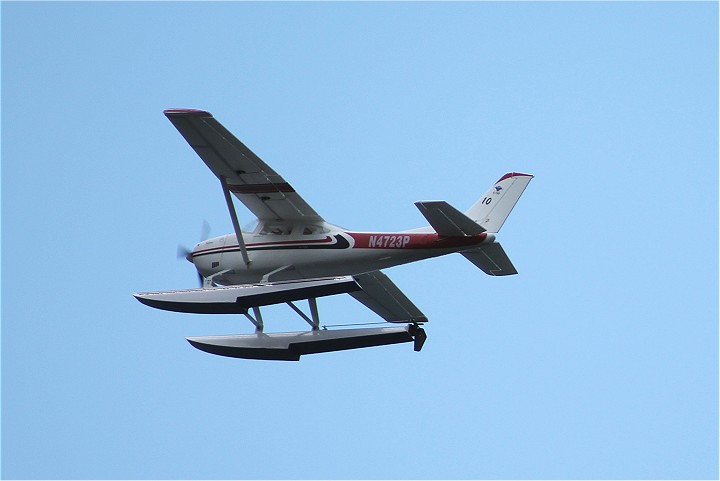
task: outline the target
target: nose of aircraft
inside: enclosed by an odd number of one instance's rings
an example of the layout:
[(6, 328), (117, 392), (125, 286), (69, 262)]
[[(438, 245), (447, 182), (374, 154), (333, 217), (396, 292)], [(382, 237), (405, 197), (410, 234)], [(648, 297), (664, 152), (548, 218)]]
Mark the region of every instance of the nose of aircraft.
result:
[(187, 254), (186, 259), (195, 267), (198, 280), (198, 286), (203, 288), (204, 282), (204, 277), (198, 265), (197, 265), (193, 256), (199, 249), (200, 243), (194, 246), (192, 250)]
[(185, 259), (192, 264), (193, 264), (198, 272), (199, 284), (201, 288), (203, 285), (203, 277), (195, 260), (193, 256), (198, 251), (200, 244), (196, 244), (192, 250), (179, 244), (177, 251), (177, 255), (178, 259), (184, 258)]
[(197, 243), (189, 254), (188, 252), (187, 260), (192, 263), (197, 271), (199, 276), (206, 277), (217, 271), (217, 266), (219, 262), (220, 253), (214, 254), (209, 254), (207, 251), (209, 247), (213, 247), (214, 239)]
[(177, 258), (179, 259), (184, 258), (188, 261), (192, 263), (193, 262), (192, 258), (193, 252), (197, 249), (197, 245), (191, 250), (186, 247), (182, 245), (178, 245), (177, 252)]
[(197, 244), (193, 247), (193, 248), (188, 254), (186, 258), (190, 263), (194, 264), (197, 269), (201, 268), (199, 267), (201, 266), (197, 263), (202, 259), (194, 257), (201, 249), (201, 246), (202, 242)]
[(188, 260), (191, 262), (195, 263), (196, 258), (193, 257), (200, 251), (204, 249), (207, 249), (208, 245), (207, 246), (208, 242), (207, 240), (202, 240), (202, 241), (194, 245), (190, 253), (189, 252)]
[(205, 219), (202, 226), (200, 238), (200, 242), (195, 245), (192, 249), (188, 249), (188, 248), (182, 245), (178, 245), (178, 251), (177, 255), (178, 259), (181, 258), (185, 258), (189, 262), (194, 263), (193, 255), (200, 249), (201, 244), (206, 243), (210, 230), (210, 225)]

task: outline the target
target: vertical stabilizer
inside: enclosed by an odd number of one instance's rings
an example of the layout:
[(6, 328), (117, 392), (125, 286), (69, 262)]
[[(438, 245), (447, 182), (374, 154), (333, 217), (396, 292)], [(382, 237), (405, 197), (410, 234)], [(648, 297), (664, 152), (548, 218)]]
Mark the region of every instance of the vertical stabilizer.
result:
[(498, 232), (532, 178), (532, 175), (522, 173), (512, 172), (504, 175), (464, 214), (476, 222), (489, 232), (494, 233)]

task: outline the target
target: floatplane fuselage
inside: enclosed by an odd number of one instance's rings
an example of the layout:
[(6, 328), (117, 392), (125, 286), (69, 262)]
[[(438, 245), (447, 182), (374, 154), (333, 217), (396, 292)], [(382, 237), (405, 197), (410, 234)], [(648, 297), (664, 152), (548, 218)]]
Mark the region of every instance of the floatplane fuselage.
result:
[[(298, 360), (301, 355), (413, 341), (417, 352), (421, 349), (426, 337), (421, 325), (428, 319), (381, 270), (385, 268), (458, 252), (487, 274), (494, 276), (512, 275), (518, 273), (495, 236), (533, 176), (516, 172), (505, 173), (470, 209), (462, 212), (443, 201), (420, 201), (415, 204), (430, 226), (400, 232), (353, 232), (328, 223), (280, 176), (207, 112), (188, 109), (165, 110), (167, 117), (219, 180), (234, 229), (233, 233), (202, 241), (184, 255), (194, 265), (201, 279), (202, 288), (138, 293), (134, 294), (140, 302), (159, 309), (189, 313), (242, 314), (255, 325), (256, 334), (186, 338), (194, 347), (217, 355), (255, 359)], [(320, 330), (316, 298), (348, 293), (389, 323), (407, 324), (403, 327)], [(266, 334), (260, 306), (286, 303), (311, 326), (311, 331)], [(258, 219), (254, 228), (245, 233), (240, 228), (232, 197), (241, 201)], [(309, 316), (293, 303), (307, 299), (310, 311)]]
[(193, 263), (201, 276), (215, 284), (224, 285), (338, 276), (351, 276), (461, 251), (494, 242), (495, 236), (486, 232), (471, 236), (457, 237), (444, 237), (434, 233), (402, 232), (391, 233), (351, 232), (327, 223), (309, 225), (295, 224), (260, 223), (252, 233), (242, 232), (249, 263), (245, 263), (236, 234), (229, 234), (206, 240), (197, 244), (187, 258)]

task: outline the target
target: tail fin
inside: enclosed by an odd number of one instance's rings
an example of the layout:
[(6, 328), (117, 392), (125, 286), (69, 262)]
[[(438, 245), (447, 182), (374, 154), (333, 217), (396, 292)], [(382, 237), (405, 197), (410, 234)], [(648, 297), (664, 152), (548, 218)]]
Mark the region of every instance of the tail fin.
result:
[(512, 172), (504, 175), (464, 214), (476, 222), (489, 232), (494, 233), (498, 232), (532, 178), (532, 175), (522, 173)]

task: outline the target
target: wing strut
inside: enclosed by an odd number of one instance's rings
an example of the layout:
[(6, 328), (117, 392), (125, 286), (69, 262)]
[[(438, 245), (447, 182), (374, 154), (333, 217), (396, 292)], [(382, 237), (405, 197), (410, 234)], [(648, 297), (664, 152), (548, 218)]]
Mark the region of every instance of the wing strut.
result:
[(234, 207), (227, 184), (226, 178), (223, 176), (219, 176), (222, 188), (229, 212), (233, 225), (240, 250), (244, 261), (247, 266), (250, 262), (247, 251)]

